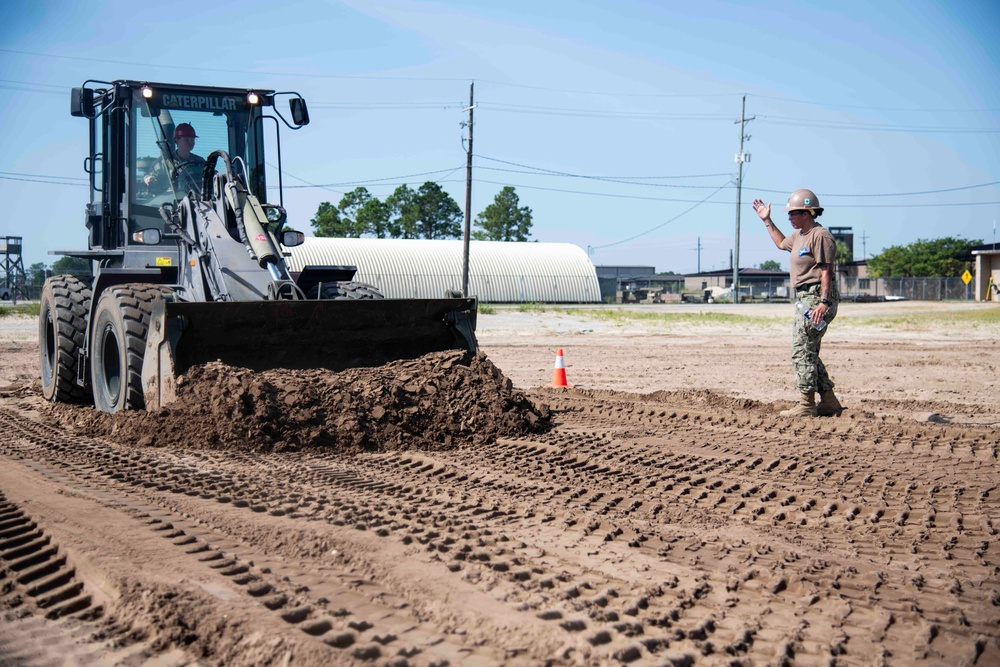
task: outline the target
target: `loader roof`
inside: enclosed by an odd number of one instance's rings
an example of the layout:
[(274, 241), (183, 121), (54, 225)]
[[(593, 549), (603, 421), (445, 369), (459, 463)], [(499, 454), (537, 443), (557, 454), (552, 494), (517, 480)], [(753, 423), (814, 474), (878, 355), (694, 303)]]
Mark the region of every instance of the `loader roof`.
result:
[(154, 89), (178, 91), (188, 91), (197, 93), (230, 94), (245, 95), (251, 92), (255, 92), (260, 95), (270, 96), (276, 91), (265, 88), (247, 88), (221, 87), (146, 81), (123, 79), (113, 81), (114, 84), (131, 88), (139, 88), (143, 86), (149, 86)]

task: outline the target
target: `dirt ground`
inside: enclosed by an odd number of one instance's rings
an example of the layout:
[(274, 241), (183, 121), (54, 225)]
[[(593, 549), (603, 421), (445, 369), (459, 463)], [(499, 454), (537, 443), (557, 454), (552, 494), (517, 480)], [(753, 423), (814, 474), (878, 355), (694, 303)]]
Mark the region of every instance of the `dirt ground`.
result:
[[(97, 414), (91, 406), (49, 405), (40, 395), (36, 323), (26, 318), (0, 318), (0, 665), (521, 665), (999, 665), (1000, 657), (1000, 310), (995, 304), (902, 302), (844, 305), (823, 342), (823, 355), (846, 410), (840, 417), (792, 420), (776, 414), (794, 399), (790, 354), (790, 305), (629, 307), (645, 317), (601, 318), (582, 312), (504, 308), (479, 316), (480, 356), (444, 352), (375, 369), (254, 373), (217, 364), (194, 368), (180, 384), (178, 402), (155, 413)], [(548, 389), (558, 348), (563, 348), (570, 389)]]

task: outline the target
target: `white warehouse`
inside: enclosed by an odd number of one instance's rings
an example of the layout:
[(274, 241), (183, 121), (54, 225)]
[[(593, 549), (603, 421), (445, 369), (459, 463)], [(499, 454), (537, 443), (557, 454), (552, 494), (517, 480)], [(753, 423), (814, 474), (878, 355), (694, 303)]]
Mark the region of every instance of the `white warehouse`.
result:
[[(302, 246), (290, 248), (289, 271), (297, 272), (310, 265), (357, 266), (355, 280), (376, 286), (387, 298), (441, 298), (449, 291), (462, 291), (463, 242), (459, 240), (429, 240), (350, 238), (307, 238)], [(602, 301), (595, 269), (585, 252), (576, 245), (564, 243), (470, 241), (469, 292), (484, 303), (596, 303)]]

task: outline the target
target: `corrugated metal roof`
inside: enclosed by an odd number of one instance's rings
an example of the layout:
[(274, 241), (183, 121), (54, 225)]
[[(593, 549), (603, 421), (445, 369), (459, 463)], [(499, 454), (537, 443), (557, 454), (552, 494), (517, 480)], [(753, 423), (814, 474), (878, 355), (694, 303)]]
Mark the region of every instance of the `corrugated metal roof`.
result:
[[(307, 238), (303, 245), (289, 249), (288, 270), (295, 272), (308, 265), (352, 265), (358, 268), (355, 280), (376, 286), (388, 298), (440, 298), (448, 291), (460, 291), (462, 287), (463, 245), (462, 240), (415, 240), (399, 239)], [(582, 248), (567, 243), (505, 242), (470, 241), (469, 277), (470, 293), (486, 303), (585, 303), (600, 302), (600, 291), (594, 267)]]

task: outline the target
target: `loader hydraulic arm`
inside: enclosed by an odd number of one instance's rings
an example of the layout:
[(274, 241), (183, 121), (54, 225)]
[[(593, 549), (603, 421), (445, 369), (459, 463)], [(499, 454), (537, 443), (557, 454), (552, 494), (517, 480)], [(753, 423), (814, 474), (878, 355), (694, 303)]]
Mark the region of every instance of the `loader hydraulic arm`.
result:
[[(269, 298), (277, 299), (288, 298), (305, 298), (289, 275), (274, 235), (267, 228), (267, 217), (257, 198), (248, 190), (242, 177), (235, 169), (229, 155), (223, 151), (213, 151), (206, 160), (202, 193), (203, 198), (211, 202), (221, 215), (232, 215), (240, 240), (244, 245), (249, 257), (270, 274), (272, 282), (269, 291)], [(221, 159), (225, 172), (220, 172), (217, 167)]]

